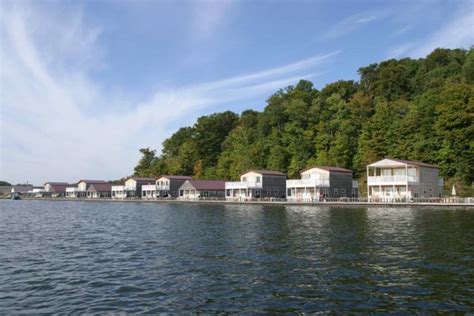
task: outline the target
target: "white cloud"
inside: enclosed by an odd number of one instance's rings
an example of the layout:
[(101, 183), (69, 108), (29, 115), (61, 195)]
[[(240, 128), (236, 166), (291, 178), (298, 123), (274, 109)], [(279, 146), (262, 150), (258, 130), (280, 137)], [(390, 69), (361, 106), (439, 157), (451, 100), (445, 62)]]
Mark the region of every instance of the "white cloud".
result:
[(393, 58), (406, 57), (410, 57), (417, 58), (424, 57), (437, 48), (468, 48), (474, 44), (474, 1), (467, 1), (462, 4), (450, 21), (442, 26), (424, 39), (400, 44), (389, 49), (388, 55)]
[(352, 15), (340, 21), (332, 26), (323, 34), (323, 38), (327, 39), (331, 39), (338, 38), (345, 35), (350, 33), (372, 22), (383, 18), (387, 16), (389, 12), (386, 9), (381, 11), (376, 11), (364, 12)]
[(195, 1), (192, 10), (192, 19), (190, 24), (192, 37), (195, 39), (206, 39), (213, 35), (225, 21), (235, 4), (235, 1), (231, 0), (226, 0), (216, 1), (208, 0), (206, 1)]
[(228, 102), (235, 102), (268, 95), (277, 89), (309, 76), (316, 66), (334, 56), (337, 52), (315, 56), (286, 65), (216, 81), (159, 91), (150, 96), (145, 96), (142, 103), (129, 103), (125, 91), (112, 95), (90, 76), (90, 70), (103, 64), (104, 60), (100, 44), (100, 28), (86, 25), (81, 10), (61, 10), (61, 14), (54, 14), (39, 7), (10, 5), (7, 10), (3, 7), (0, 22), (0, 33), (2, 40), (0, 44), (0, 179), (14, 182), (29, 181), (38, 184), (48, 180), (59, 181), (75, 181), (80, 178), (93, 178), (114, 179), (130, 174), (139, 157), (138, 149), (145, 146), (156, 147), (174, 131), (169, 127), (178, 122), (194, 120), (201, 113)]

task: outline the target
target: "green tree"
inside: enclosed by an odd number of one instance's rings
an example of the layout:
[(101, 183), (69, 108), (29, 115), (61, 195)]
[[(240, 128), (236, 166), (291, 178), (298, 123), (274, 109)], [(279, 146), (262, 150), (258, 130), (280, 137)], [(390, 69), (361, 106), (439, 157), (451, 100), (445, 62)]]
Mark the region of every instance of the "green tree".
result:
[(153, 165), (154, 161), (156, 158), (155, 153), (156, 155), (156, 151), (149, 148), (143, 148), (139, 150), (142, 155), (142, 157), (137, 165), (134, 170), (134, 175), (144, 177), (153, 176), (151, 166)]
[(252, 168), (264, 168), (286, 172), (291, 177), (298, 177), (301, 170), (314, 164), (339, 166), (353, 169), (355, 176), (363, 179), (367, 165), (381, 158), (389, 157), (418, 160), (439, 165), (447, 184), (456, 184), (464, 196), (472, 193), (474, 168), (473, 139), (473, 125), (474, 53), (472, 48), (468, 50), (458, 49), (436, 49), (425, 58), (413, 59), (389, 60), (359, 68), (360, 81), (342, 80), (327, 84), (319, 92), (310, 81), (302, 80), (295, 85), (280, 89), (268, 98), (263, 111), (245, 110), (240, 116), (231, 112), (218, 113), (200, 117), (192, 127), (183, 127), (163, 142), (162, 151), (158, 158), (150, 148), (142, 150), (142, 157), (135, 169), (135, 174), (146, 175), (156, 175), (166, 173), (192, 175), (198, 178), (222, 178), (237, 179), (242, 172)]

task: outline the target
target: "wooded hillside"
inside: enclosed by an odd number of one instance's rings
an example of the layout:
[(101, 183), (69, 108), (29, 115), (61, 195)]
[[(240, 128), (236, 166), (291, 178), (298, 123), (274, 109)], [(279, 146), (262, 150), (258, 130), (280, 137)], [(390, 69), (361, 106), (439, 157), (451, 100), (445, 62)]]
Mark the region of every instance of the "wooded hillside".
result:
[(416, 60), (410, 59), (390, 60), (360, 68), (360, 78), (358, 82), (341, 80), (327, 85), (321, 90), (316, 90), (311, 82), (303, 80), (296, 85), (279, 90), (269, 98), (263, 112), (248, 110), (239, 115), (229, 111), (200, 117), (194, 126), (181, 128), (165, 141), (160, 155), (150, 148), (139, 149), (143, 155), (134, 171), (136, 176), (157, 176), (163, 174), (193, 175), (197, 178), (224, 179), (238, 179), (241, 172), (251, 168), (262, 168), (286, 172), (290, 178), (299, 178), (299, 172), (306, 167), (313, 165), (328, 165), (344, 167), (353, 170), (364, 192), (365, 165), (385, 157), (416, 160), (439, 165), (447, 189), (455, 182), (459, 194), (473, 196), (474, 174), (474, 48), (467, 51), (462, 49), (437, 49), (425, 58)]

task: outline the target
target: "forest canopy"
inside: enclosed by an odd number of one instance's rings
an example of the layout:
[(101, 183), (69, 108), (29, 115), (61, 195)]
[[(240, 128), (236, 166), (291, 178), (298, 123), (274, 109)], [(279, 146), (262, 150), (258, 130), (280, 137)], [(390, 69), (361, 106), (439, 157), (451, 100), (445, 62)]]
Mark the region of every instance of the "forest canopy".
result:
[(364, 190), (366, 165), (386, 157), (421, 161), (438, 165), (447, 190), (453, 183), (462, 195), (473, 195), (474, 164), (474, 49), (436, 49), (425, 58), (415, 60), (408, 58), (398, 60), (392, 59), (358, 69), (360, 81), (342, 80), (328, 84), (322, 90), (317, 90), (310, 81), (302, 80), (297, 84), (280, 90), (269, 97), (263, 111), (246, 110), (239, 115), (229, 111), (200, 117), (192, 127), (182, 127), (163, 142), (161, 154), (149, 148), (141, 148), (142, 157), (134, 170), (135, 176), (157, 176), (165, 174), (188, 175), (204, 179), (238, 179), (241, 173), (251, 168), (262, 168), (286, 172), (290, 178), (298, 178), (301, 171), (310, 165), (330, 165), (351, 169)]

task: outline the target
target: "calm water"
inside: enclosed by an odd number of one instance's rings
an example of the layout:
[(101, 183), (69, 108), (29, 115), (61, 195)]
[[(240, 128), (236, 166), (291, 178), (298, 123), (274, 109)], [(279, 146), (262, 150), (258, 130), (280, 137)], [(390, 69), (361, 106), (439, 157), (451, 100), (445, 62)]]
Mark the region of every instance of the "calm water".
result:
[(474, 210), (447, 210), (404, 208), (356, 208), (167, 204), (18, 201), (0, 201), (0, 313), (94, 313), (115, 312), (138, 313), (177, 312), (191, 311), (207, 313), (222, 312), (387, 312), (474, 311)]

